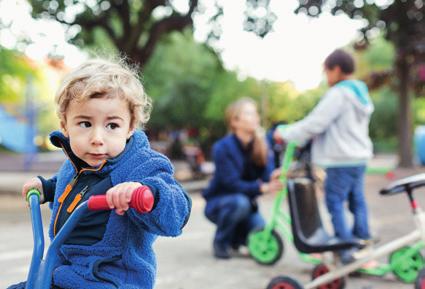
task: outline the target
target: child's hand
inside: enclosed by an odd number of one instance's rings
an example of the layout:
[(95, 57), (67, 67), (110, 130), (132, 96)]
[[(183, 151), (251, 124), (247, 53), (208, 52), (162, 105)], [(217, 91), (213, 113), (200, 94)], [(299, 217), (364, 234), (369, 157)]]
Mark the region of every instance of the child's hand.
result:
[(137, 188), (142, 186), (142, 184), (135, 182), (126, 182), (117, 185), (109, 189), (106, 193), (106, 199), (108, 204), (110, 208), (115, 210), (118, 215), (124, 215), (125, 211), (129, 210), (129, 205), (133, 193)]
[(22, 193), (21, 193), (24, 199), (26, 199), (27, 194), (31, 189), (35, 189), (39, 191), (40, 193), (40, 203), (43, 203), (44, 201), (44, 197), (42, 184), (41, 180), (37, 177), (34, 177), (25, 182), (22, 188)]

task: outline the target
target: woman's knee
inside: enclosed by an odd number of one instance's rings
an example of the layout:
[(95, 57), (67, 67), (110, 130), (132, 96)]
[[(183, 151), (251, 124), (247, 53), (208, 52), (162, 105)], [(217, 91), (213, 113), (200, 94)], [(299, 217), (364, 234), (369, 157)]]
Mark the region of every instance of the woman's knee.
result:
[(248, 216), (251, 211), (251, 207), (252, 207), (250, 199), (246, 196), (242, 194), (236, 194), (234, 199), (233, 206), (234, 213), (241, 216)]

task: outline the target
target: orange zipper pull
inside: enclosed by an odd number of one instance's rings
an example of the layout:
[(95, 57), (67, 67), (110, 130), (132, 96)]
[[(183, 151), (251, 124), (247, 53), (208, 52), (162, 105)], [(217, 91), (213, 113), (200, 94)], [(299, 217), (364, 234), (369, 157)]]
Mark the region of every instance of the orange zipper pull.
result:
[(78, 177), (78, 175), (76, 175), (66, 187), (64, 191), (60, 197), (59, 197), (58, 201), (59, 203), (63, 203), (63, 202), (68, 195), (71, 191)]
[(76, 195), (74, 199), (67, 209), (68, 214), (69, 213), (72, 213), (77, 205), (78, 205), (85, 193), (87, 192), (88, 186), (86, 186), (80, 193)]
[(59, 198), (59, 200), (58, 198), (59, 203), (63, 203), (63, 202), (69, 193), (72, 189), (72, 185), (71, 184), (67, 184), (67, 185), (63, 193)]
[(72, 202), (67, 209), (68, 214), (69, 213), (72, 213), (75, 208), (82, 198), (82, 195), (81, 194), (77, 194)]

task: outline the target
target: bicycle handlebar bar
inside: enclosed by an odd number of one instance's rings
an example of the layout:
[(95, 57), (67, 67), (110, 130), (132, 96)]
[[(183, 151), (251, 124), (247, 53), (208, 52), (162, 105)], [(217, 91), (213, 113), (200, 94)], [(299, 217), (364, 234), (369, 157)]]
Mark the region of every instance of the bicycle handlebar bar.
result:
[[(146, 186), (141, 186), (134, 190), (129, 206), (130, 208), (134, 208), (137, 212), (142, 213), (146, 213), (151, 211), (153, 207), (154, 201), (154, 197), (152, 191)], [(106, 195), (96, 195), (89, 197), (87, 205), (89, 210), (93, 211), (98, 210), (111, 210), (108, 204), (106, 199)], [(31, 189), (27, 194), (27, 199), (28, 201), (31, 195), (36, 195), (40, 198), (40, 194), (36, 189)]]

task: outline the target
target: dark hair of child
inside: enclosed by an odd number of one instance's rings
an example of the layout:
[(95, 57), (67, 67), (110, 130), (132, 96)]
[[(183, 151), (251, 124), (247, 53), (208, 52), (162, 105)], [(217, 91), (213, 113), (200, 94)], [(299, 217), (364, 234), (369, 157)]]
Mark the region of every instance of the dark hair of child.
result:
[(328, 56), (325, 60), (324, 64), (327, 69), (332, 69), (337, 66), (339, 66), (342, 72), (346, 74), (350, 74), (354, 72), (355, 68), (355, 65), (353, 57), (348, 53), (343, 50), (339, 49), (337, 49)]

